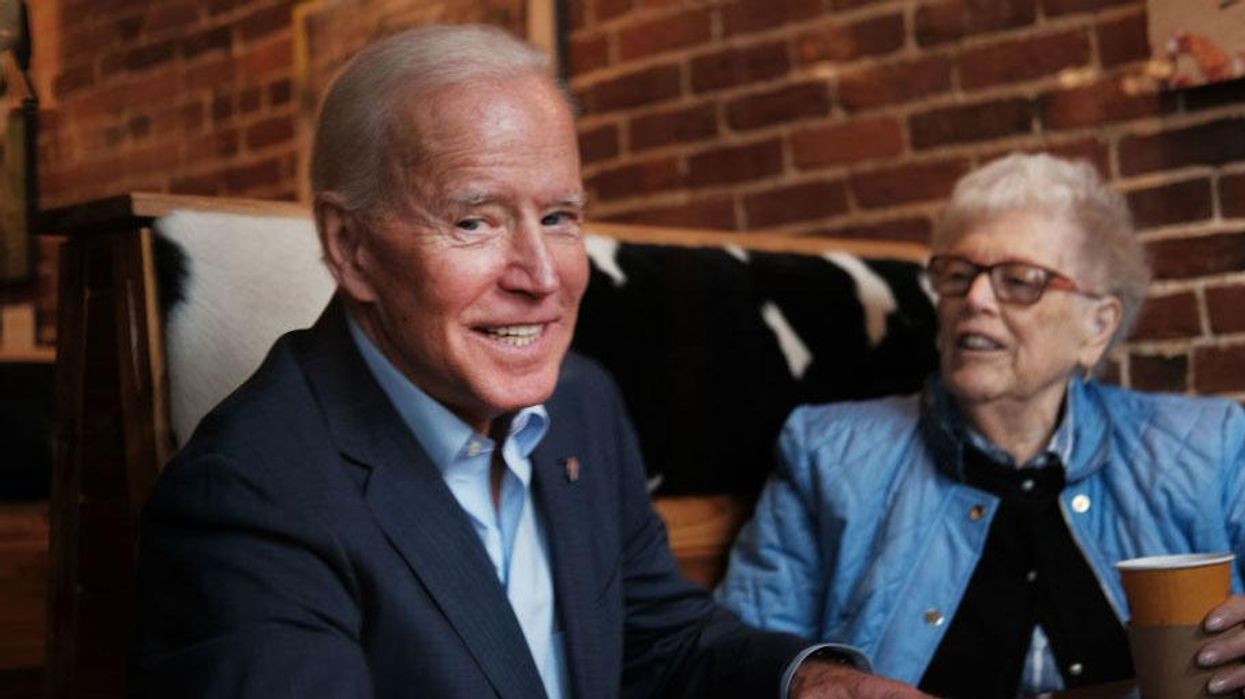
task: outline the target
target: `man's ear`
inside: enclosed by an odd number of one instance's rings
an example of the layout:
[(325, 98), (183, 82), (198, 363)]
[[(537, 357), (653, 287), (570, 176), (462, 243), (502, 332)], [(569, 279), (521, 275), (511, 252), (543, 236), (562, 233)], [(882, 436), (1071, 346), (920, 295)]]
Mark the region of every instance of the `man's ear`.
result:
[(1090, 368), (1096, 365), (1108, 348), (1115, 333), (1120, 326), (1122, 319), (1122, 302), (1112, 295), (1091, 301), (1092, 305), (1083, 315), (1084, 327), (1083, 343), (1080, 354), (1080, 362), (1083, 367)]
[(344, 206), (340, 198), (332, 193), (318, 193), (315, 198), (313, 212), (326, 264), (341, 290), (356, 302), (374, 302), (377, 297), (367, 269), (369, 234), (365, 223), (357, 213)]

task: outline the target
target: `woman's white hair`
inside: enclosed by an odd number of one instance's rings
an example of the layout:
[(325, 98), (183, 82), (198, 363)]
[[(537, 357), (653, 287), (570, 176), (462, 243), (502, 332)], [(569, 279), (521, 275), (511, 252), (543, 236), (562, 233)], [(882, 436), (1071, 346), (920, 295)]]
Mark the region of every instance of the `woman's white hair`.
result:
[(1131, 215), (1124, 197), (1105, 182), (1087, 161), (1071, 161), (1046, 154), (1024, 154), (1016, 153), (997, 159), (966, 175), (957, 182), (950, 201), (934, 228), (931, 244), (935, 251), (946, 250), (973, 227), (985, 221), (1016, 211), (1029, 211), (1067, 220), (1081, 230), (1081, 269), (1100, 285), (1096, 290), (1118, 298), (1122, 306), (1121, 323), (1112, 340), (1112, 345), (1128, 336), (1143, 305), (1150, 277), (1150, 267), (1144, 247), (1135, 234)]
[(346, 208), (372, 215), (383, 215), (394, 202), (389, 166), (394, 153), (404, 144), (394, 142), (402, 130), (400, 122), (409, 101), (450, 86), (473, 81), (501, 80), (526, 75), (542, 75), (553, 81), (552, 61), (546, 54), (497, 27), (475, 25), (425, 27), (406, 31), (365, 47), (349, 61), (333, 80), (322, 102), (317, 119), (311, 157), (310, 177), (313, 193), (332, 192), (340, 196)]

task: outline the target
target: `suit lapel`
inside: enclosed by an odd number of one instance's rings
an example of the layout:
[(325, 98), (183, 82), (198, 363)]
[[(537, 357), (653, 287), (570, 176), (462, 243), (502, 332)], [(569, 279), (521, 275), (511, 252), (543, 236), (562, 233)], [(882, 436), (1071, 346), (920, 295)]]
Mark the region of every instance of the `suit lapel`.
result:
[(371, 469), (364, 497), (381, 528), (454, 628), (500, 697), (526, 698), (545, 696), (543, 685), (517, 621), (492, 566), (470, 522), (436, 469), (376, 384), (349, 337), (343, 312), (336, 301), (319, 321), (305, 360), (306, 371), (328, 420), (328, 428), (345, 457)]
[[(605, 696), (618, 690), (615, 685), (599, 686), (604, 679), (594, 664), (601, 654), (600, 634), (610, 632), (596, 627), (595, 606), (590, 581), (595, 578), (587, 573), (593, 564), (591, 518), (585, 487), (567, 476), (566, 459), (577, 454), (569, 437), (577, 431), (567, 423), (571, 416), (557, 413), (551, 407), (551, 431), (532, 455), (535, 499), (546, 524), (559, 617), (564, 635), (564, 645), (573, 697)], [(581, 464), (582, 469), (592, 469), (592, 463)]]

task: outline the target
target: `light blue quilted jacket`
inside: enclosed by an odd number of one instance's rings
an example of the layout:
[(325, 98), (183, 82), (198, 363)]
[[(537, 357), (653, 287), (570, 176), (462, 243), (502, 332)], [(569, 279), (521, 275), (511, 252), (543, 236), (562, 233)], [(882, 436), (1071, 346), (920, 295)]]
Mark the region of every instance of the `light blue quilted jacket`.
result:
[[(914, 684), (920, 680), (957, 608), (981, 554), (999, 500), (960, 482), (958, 444), (932, 416), (935, 391), (928, 387), (922, 395), (798, 408), (791, 416), (779, 438), (780, 464), (761, 495), (753, 521), (743, 530), (731, 554), (729, 573), (717, 591), (719, 600), (752, 625), (851, 645), (865, 652), (877, 673)], [(1060, 507), (1071, 531), (1121, 620), (1128, 620), (1127, 606), (1113, 563), (1131, 557), (1172, 553), (1233, 551), (1237, 557), (1232, 586), (1240, 593), (1245, 546), (1245, 410), (1228, 400), (1148, 394), (1073, 380), (1069, 390), (1075, 407), (1074, 446)]]

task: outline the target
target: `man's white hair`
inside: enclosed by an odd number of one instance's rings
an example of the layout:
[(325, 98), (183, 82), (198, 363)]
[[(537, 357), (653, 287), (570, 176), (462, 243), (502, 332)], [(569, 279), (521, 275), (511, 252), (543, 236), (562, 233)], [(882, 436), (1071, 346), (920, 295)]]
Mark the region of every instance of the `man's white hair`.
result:
[(425, 27), (406, 31), (365, 47), (347, 63), (332, 82), (322, 102), (317, 119), (311, 157), (310, 177), (313, 194), (332, 192), (340, 196), (347, 209), (382, 216), (394, 202), (388, 168), (397, 146), (394, 137), (402, 131), (400, 121), (409, 101), (453, 85), (476, 81), (498, 80), (533, 74), (554, 79), (551, 60), (546, 54), (497, 27), (475, 25)]
[(1119, 299), (1122, 306), (1121, 324), (1113, 338), (1113, 344), (1127, 337), (1142, 307), (1150, 277), (1149, 263), (1144, 247), (1134, 232), (1132, 217), (1124, 197), (1103, 180), (1094, 167), (1085, 161), (1072, 161), (1045, 154), (1024, 154), (1016, 153), (997, 159), (966, 175), (957, 182), (950, 201), (934, 228), (931, 245), (935, 252), (945, 251), (972, 228), (987, 220), (1015, 211), (1028, 211), (1047, 216), (1064, 218), (1081, 230), (1081, 268), (1101, 286), (1096, 289)]

